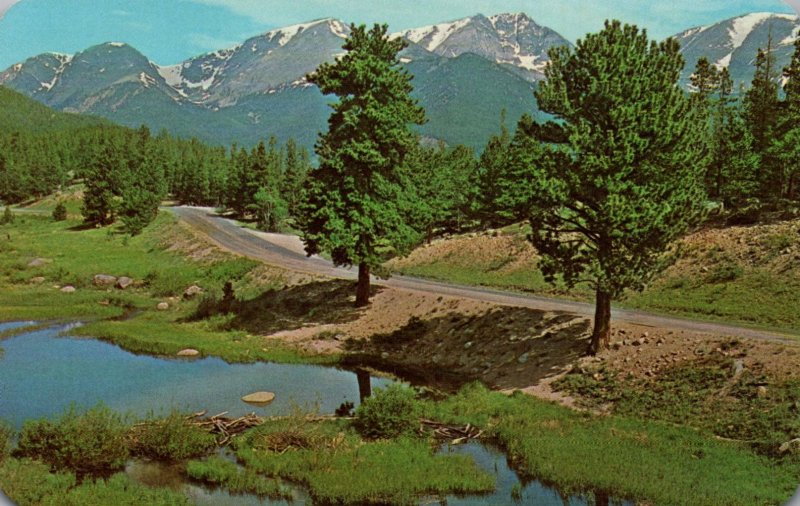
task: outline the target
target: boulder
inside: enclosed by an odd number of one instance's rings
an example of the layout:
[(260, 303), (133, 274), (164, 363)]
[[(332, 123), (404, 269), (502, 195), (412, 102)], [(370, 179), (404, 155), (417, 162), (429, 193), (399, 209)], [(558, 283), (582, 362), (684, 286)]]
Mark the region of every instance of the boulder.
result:
[(183, 297), (186, 299), (190, 299), (196, 296), (197, 295), (202, 294), (204, 290), (200, 287), (196, 285), (192, 285), (184, 291)]
[(68, 285), (63, 287), (59, 290), (63, 293), (72, 293), (76, 292), (76, 288), (74, 286)]
[(200, 353), (198, 350), (189, 348), (190, 349), (186, 349), (180, 350), (177, 354), (177, 356), (184, 357), (195, 357), (200, 355)]
[(38, 276), (39, 277), (35, 277), (30, 280), (30, 283), (35, 284), (40, 284), (44, 283), (45, 279), (44, 277)]
[(166, 302), (161, 302), (155, 307), (160, 311), (164, 311), (169, 309), (169, 304)]
[(93, 284), (98, 287), (106, 287), (113, 286), (117, 283), (118, 279), (114, 276), (103, 274), (99, 274), (94, 276), (93, 280)]
[(41, 258), (35, 258), (28, 263), (28, 267), (41, 267), (50, 263), (52, 263), (52, 260)]
[(119, 278), (118, 279), (116, 283), (116, 288), (123, 290), (127, 289), (129, 287), (133, 284), (133, 279), (124, 276)]
[(243, 396), (241, 400), (249, 404), (264, 405), (271, 403), (275, 398), (275, 394), (271, 392), (257, 392)]

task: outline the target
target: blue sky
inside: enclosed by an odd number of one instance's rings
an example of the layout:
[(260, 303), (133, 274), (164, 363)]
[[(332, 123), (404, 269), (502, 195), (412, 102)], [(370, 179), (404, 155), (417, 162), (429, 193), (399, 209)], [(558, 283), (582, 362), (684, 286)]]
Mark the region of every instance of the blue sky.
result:
[[(329, 16), (360, 23), (388, 22), (392, 31), (451, 20), (477, 13), (526, 12), (538, 22), (552, 28), (573, 41), (588, 32), (599, 30), (605, 18), (617, 18), (647, 28), (652, 37), (663, 38), (689, 27), (714, 22), (748, 12), (760, 11), (793, 12), (788, 3), (778, 0), (427, 0), (63, 0), (0, 0), (0, 15), (10, 5), (0, 21), (0, 70), (33, 55), (48, 51), (73, 53), (105, 41), (119, 41), (131, 44), (159, 64), (173, 64), (194, 55), (230, 46), (273, 28)], [(797, 5), (800, 0), (787, 0)]]

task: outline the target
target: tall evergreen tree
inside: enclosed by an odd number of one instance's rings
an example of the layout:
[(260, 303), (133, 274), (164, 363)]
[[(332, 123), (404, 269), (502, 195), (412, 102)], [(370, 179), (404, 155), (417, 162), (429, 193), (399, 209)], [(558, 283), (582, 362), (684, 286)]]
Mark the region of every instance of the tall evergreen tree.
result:
[(775, 161), (775, 170), (772, 177), (776, 191), (779, 197), (790, 200), (800, 197), (800, 152), (800, 38), (795, 41), (795, 49), (790, 65), (784, 69), (783, 74), (786, 81), (784, 86), (785, 98), (781, 104), (780, 113), (769, 153), (771, 159)]
[(667, 246), (701, 216), (705, 197), (702, 168), (693, 162), (703, 154), (702, 125), (690, 100), (677, 85), (684, 64), (678, 43), (672, 38), (660, 43), (648, 40), (647, 34), (636, 27), (607, 21), (604, 30), (578, 41), (576, 48), (562, 47), (550, 50), (551, 63), (536, 95), (540, 109), (557, 119), (540, 129), (539, 135), (549, 141), (541, 161), (531, 170), (531, 208), (528, 215), (532, 228), (531, 240), (542, 255), (541, 268), (551, 282), (559, 275), (569, 286), (585, 280), (596, 290), (596, 309), (590, 352), (595, 353), (609, 346), (611, 302), (629, 288), (640, 289), (661, 264), (660, 259)]
[(370, 31), (364, 26), (351, 25), (351, 33), (342, 48), (348, 52), (335, 62), (323, 64), (307, 78), (326, 95), (333, 94), (339, 98), (328, 121), (328, 131), (320, 136), (315, 149), (321, 165), (309, 174), (301, 207), (300, 225), (307, 253), (329, 252), (335, 265), (358, 265), (357, 307), (368, 304), (370, 292), (370, 271), (382, 263), (388, 253), (406, 253), (418, 239), (418, 232), (404, 220), (408, 181), (402, 169), (405, 157), (417, 142), (417, 137), (409, 128), (409, 124), (422, 124), (425, 118), (424, 111), (410, 95), (412, 91), (411, 75), (401, 67), (398, 54), (408, 43), (402, 38), (390, 38), (387, 25), (375, 25)]

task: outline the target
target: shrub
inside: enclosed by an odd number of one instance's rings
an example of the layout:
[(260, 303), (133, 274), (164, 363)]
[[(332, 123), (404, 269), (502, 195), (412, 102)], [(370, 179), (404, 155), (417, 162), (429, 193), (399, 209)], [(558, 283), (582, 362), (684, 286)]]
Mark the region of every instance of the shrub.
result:
[(67, 218), (67, 211), (66, 207), (63, 202), (59, 202), (54, 209), (52, 213), (52, 216), (55, 221), (65, 221)]
[(419, 426), (419, 418), (421, 411), (421, 406), (416, 397), (416, 393), (411, 388), (395, 384), (383, 389), (376, 389), (374, 395), (366, 399), (356, 410), (354, 425), (362, 436), (373, 438), (392, 438), (411, 433)]
[[(14, 433), (13, 429), (8, 424), (1, 420), (0, 421), (0, 462), (8, 455), (10, 449), (11, 443)], [(0, 347), (0, 358), (2, 357), (3, 351)]]
[(2, 218), (0, 218), (0, 224), (10, 224), (14, 222), (15, 218), (15, 217), (8, 206), (6, 206)]
[(154, 459), (169, 460), (181, 460), (205, 456), (216, 448), (216, 442), (214, 436), (189, 422), (184, 415), (176, 412), (163, 419), (155, 420), (149, 420), (133, 428), (131, 432), (133, 453)]
[(744, 274), (743, 268), (734, 262), (730, 261), (718, 264), (706, 277), (706, 281), (709, 283), (724, 283), (736, 280)]
[(75, 476), (70, 473), (63, 473), (51, 474), (48, 464), (24, 459), (16, 459), (10, 458), (0, 463), (0, 489), (16, 504), (20, 506), (33, 505), (40, 505), (47, 496), (62, 497), (76, 482)]
[(123, 468), (129, 455), (126, 439), (128, 428), (120, 416), (101, 404), (81, 414), (72, 406), (59, 418), (54, 421), (43, 419), (26, 422), (21, 431), (17, 449), (19, 455), (44, 461), (57, 470), (72, 470), (80, 477), (87, 475), (103, 475)]

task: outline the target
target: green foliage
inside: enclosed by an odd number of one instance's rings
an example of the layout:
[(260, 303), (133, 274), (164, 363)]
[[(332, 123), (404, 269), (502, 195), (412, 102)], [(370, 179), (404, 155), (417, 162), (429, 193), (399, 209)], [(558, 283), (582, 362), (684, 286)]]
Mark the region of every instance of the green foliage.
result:
[(20, 456), (37, 459), (47, 463), (55, 470), (68, 470), (74, 472), (79, 476), (90, 475), (101, 475), (122, 469), (129, 455), (126, 440), (128, 427), (119, 416), (103, 405), (99, 405), (81, 414), (74, 406), (69, 408), (58, 418), (54, 420), (42, 419), (25, 422), (21, 430), (16, 452)]
[(189, 422), (184, 414), (174, 412), (162, 419), (148, 419), (132, 428), (131, 436), (133, 443), (131, 450), (134, 454), (153, 459), (168, 460), (183, 460), (205, 456), (216, 448), (216, 442), (214, 436)]
[(52, 213), (52, 217), (54, 221), (64, 221), (67, 219), (68, 215), (66, 206), (63, 202), (59, 202), (54, 209)]
[(1, 219), (0, 217), (0, 225), (4, 225), (11, 224), (15, 221), (15, 217), (11, 210), (9, 206), (6, 206), (3, 215)]
[(744, 272), (743, 268), (734, 262), (729, 260), (718, 264), (711, 270), (705, 278), (705, 281), (709, 283), (724, 283), (734, 281), (742, 276)]
[(394, 438), (404, 435), (411, 435), (419, 426), (420, 404), (413, 389), (399, 385), (391, 385), (384, 389), (378, 389), (356, 409), (354, 425), (361, 435), (371, 438)]
[(182, 506), (190, 504), (187, 497), (181, 493), (161, 488), (152, 488), (136, 483), (130, 478), (123, 474), (117, 474), (108, 479), (86, 482), (77, 487), (70, 489), (66, 494), (60, 495), (51, 494), (45, 497), (42, 506), (77, 506), (96, 505), (137, 506), (143, 505), (154, 506)]
[(320, 167), (310, 172), (306, 185), (299, 222), (308, 254), (325, 252), (330, 254), (335, 264), (377, 267), (386, 259), (387, 252), (404, 254), (418, 241), (419, 234), (405, 219), (413, 205), (408, 189), (409, 183), (402, 169), (406, 155), (418, 140), (409, 128), (409, 124), (421, 124), (424, 120), (424, 112), (411, 97), (411, 76), (401, 68), (398, 53), (408, 44), (401, 38), (390, 39), (386, 26), (375, 25), (369, 32), (365, 26), (354, 26), (343, 47), (348, 52), (334, 63), (325, 63), (314, 73), (308, 76), (309, 82), (317, 85), (324, 94), (334, 94), (339, 98), (330, 117), (328, 131), (320, 137), (316, 149), (320, 162)]
[(292, 499), (291, 488), (284, 485), (277, 479), (267, 479), (250, 470), (243, 470), (233, 462), (218, 456), (213, 456), (203, 461), (191, 461), (187, 463), (186, 472), (189, 477), (214, 485), (223, 486), (232, 493), (236, 494), (247, 493), (253, 494), (263, 497), (269, 497), (275, 499)]
[[(2, 461), (8, 454), (11, 448), (11, 444), (14, 436), (14, 431), (9, 424), (2, 420), (0, 420), (0, 461)], [(0, 358), (2, 358), (2, 349), (0, 349)]]
[(397, 440), (364, 441), (341, 421), (296, 423), (281, 420), (268, 422), (248, 433), (237, 444), (237, 455), (247, 468), (268, 476), (281, 477), (302, 483), (307, 486), (315, 503), (328, 504), (417, 504), (420, 498), (427, 495), (479, 493), (490, 491), (495, 487), (493, 477), (479, 470), (469, 456), (438, 456), (433, 454), (429, 441), (402, 438)]
[(436, 406), (428, 416), (451, 423), (467, 423), (492, 428), (491, 433), (508, 451), (512, 460), (524, 474), (554, 484), (567, 493), (595, 489), (640, 503), (696, 506), (782, 504), (795, 492), (798, 466), (790, 462), (778, 463), (754, 454), (740, 444), (720, 441), (703, 432), (669, 423), (648, 421), (616, 415), (595, 415), (577, 411), (520, 394), (509, 396), (489, 391), (483, 386), (474, 385), (465, 388), (455, 396)]
[(0, 461), (0, 490), (19, 506), (40, 506), (47, 497), (62, 498), (69, 489), (75, 485), (76, 479), (73, 474), (64, 472), (50, 473), (50, 467), (46, 464), (33, 460), (12, 458)]

